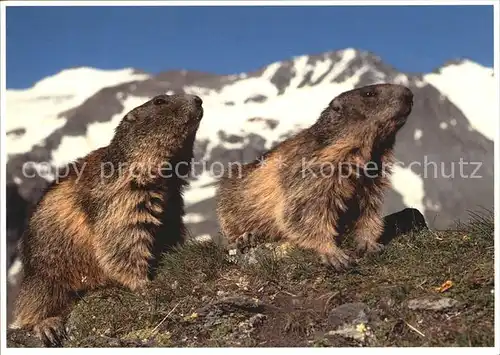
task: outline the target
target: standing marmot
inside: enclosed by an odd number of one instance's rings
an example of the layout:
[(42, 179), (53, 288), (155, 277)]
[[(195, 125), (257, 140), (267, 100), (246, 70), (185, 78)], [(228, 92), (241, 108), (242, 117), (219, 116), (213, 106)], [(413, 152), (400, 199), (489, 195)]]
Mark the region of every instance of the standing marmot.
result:
[(66, 313), (74, 293), (110, 284), (120, 284), (134, 291), (146, 284), (152, 261), (167, 247), (182, 241), (186, 231), (182, 219), (184, 212), (182, 191), (187, 182), (178, 175), (187, 173), (193, 154), (193, 145), (198, 127), (203, 114), (202, 99), (192, 95), (159, 95), (130, 111), (120, 122), (109, 145), (94, 151), (71, 164), (70, 174), (50, 186), (38, 204), (20, 244), (24, 275), (16, 303), (13, 328), (32, 328), (46, 345), (59, 345), (65, 334), (63, 317)]
[(230, 243), (248, 240), (250, 234), (253, 238), (270, 237), (290, 240), (299, 246), (317, 251), (325, 262), (340, 270), (350, 265), (351, 259), (336, 245), (348, 229), (354, 232), (359, 251), (377, 252), (383, 248), (378, 241), (383, 229), (383, 220), (380, 213), (384, 190), (390, 185), (388, 164), (393, 160), (393, 148), (397, 131), (404, 125), (412, 107), (413, 95), (409, 89), (399, 85), (381, 84), (367, 86), (342, 93), (331, 101), (313, 125), (281, 143), (256, 161), (231, 170), (221, 180), (217, 193), (217, 213), (222, 233)]

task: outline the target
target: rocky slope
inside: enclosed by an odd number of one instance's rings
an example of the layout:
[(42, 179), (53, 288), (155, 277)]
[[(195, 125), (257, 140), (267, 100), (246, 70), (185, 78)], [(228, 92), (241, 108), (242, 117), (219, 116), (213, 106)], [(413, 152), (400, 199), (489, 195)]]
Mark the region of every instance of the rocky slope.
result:
[(415, 106), (408, 122), (399, 134), (396, 146), (396, 157), (400, 162), (393, 177), (393, 188), (388, 194), (384, 208), (387, 214), (408, 207), (419, 208), (432, 228), (451, 227), (456, 220), (466, 218), (469, 210), (493, 207), (493, 139), (496, 128), (493, 70), (467, 60), (451, 61), (432, 73), (422, 74), (402, 73), (383, 62), (375, 54), (351, 49), (345, 49), (314, 55), (305, 55), (274, 63), (253, 72), (226, 76), (186, 71), (170, 71), (153, 75), (130, 69), (107, 71), (90, 68), (72, 68), (42, 80), (27, 90), (7, 90), (7, 193), (8, 257), (9, 266), (13, 258), (15, 241), (19, 238), (28, 209), (39, 199), (43, 190), (54, 177), (55, 168), (108, 143), (117, 124), (127, 111), (160, 93), (177, 92), (195, 93), (203, 98), (206, 112), (197, 136), (195, 160), (205, 163), (205, 170), (200, 163), (185, 198), (187, 209), (186, 221), (193, 236), (215, 236), (217, 232), (214, 204), (215, 183), (221, 166), (234, 161), (250, 161), (286, 137), (314, 122), (322, 108), (335, 96), (344, 91), (367, 84), (383, 82), (401, 83), (411, 88), (415, 95)]

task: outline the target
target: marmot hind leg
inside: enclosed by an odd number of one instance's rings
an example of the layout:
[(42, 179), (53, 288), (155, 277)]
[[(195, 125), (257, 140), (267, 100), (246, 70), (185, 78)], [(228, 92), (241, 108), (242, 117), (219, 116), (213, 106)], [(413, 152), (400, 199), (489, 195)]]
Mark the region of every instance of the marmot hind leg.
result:
[(363, 253), (372, 254), (378, 253), (384, 250), (384, 245), (379, 242), (380, 236), (382, 235), (384, 227), (384, 221), (376, 209), (371, 209), (363, 213), (356, 222), (353, 229), (354, 238), (356, 242), (358, 255)]
[(62, 287), (53, 281), (45, 280), (33, 275), (26, 275), (22, 282), (15, 306), (14, 322), (10, 328), (25, 328), (34, 331), (36, 335), (43, 342), (45, 346), (61, 346), (66, 337), (66, 333), (64, 325), (63, 316), (69, 305), (72, 300), (72, 292)]
[(286, 229), (283, 234), (290, 240), (300, 247), (316, 251), (319, 255), (322, 262), (340, 272), (346, 270), (356, 262), (344, 252), (337, 244), (339, 238), (339, 234), (335, 227), (335, 219), (333, 216), (318, 221), (318, 215), (328, 215), (329, 212), (325, 213), (320, 207), (312, 205), (310, 201), (306, 199), (295, 199), (288, 202), (283, 215), (284, 228)]
[(324, 236), (318, 235), (311, 236), (294, 238), (297, 244), (301, 247), (314, 250), (320, 255), (321, 260), (325, 265), (333, 267), (337, 272), (345, 271), (356, 262), (350, 257), (336, 244), (335, 235), (328, 235)]

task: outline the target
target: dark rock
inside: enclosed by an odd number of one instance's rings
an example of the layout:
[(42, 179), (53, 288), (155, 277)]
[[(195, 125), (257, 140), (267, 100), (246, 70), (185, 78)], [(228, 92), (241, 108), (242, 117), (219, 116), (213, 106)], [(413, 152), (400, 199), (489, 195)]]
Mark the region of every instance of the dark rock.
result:
[(421, 310), (438, 311), (447, 309), (455, 307), (459, 305), (458, 301), (451, 298), (446, 297), (438, 298), (427, 298), (423, 298), (413, 299), (408, 302), (408, 308), (412, 310)]
[(17, 128), (19, 129), (14, 129), (7, 132), (6, 131), (6, 135), (11, 135), (20, 136), (25, 134), (26, 133), (26, 129), (24, 128)]
[(244, 142), (244, 138), (243, 137), (232, 134), (229, 135), (227, 134), (223, 131), (218, 131), (218, 137), (223, 141), (234, 144), (235, 143), (240, 143)]
[(265, 122), (270, 129), (275, 129), (279, 123), (279, 121), (277, 120), (266, 118), (257, 117), (254, 117), (250, 118), (246, 121), (253, 122)]
[(267, 97), (259, 94), (260, 95), (255, 95), (246, 99), (244, 102), (245, 103), (252, 102), (256, 102), (261, 103), (267, 100)]
[(294, 67), (294, 62), (290, 60), (286, 60), (288, 61), (284, 61), (276, 71), (271, 79), (270, 78), (271, 83), (275, 85), (278, 90), (278, 95), (282, 95), (290, 84), (291, 80), (295, 77), (296, 73)]
[(424, 217), (419, 210), (412, 208), (406, 208), (402, 210), (384, 217), (384, 229), (381, 238), (381, 242), (386, 245), (391, 240), (401, 235), (411, 233), (409, 232), (417, 233), (428, 228)]

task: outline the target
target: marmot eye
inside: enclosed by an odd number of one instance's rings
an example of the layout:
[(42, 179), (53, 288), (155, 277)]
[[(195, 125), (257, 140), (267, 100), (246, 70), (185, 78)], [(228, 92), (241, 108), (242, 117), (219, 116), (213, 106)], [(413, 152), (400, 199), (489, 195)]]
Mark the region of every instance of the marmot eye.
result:
[(166, 103), (166, 100), (162, 98), (156, 98), (156, 100), (155, 98), (153, 102), (154, 104), (155, 105), (161, 105)]
[(363, 96), (366, 97), (372, 97), (376, 96), (376, 93), (373, 91), (368, 91), (364, 93)]

